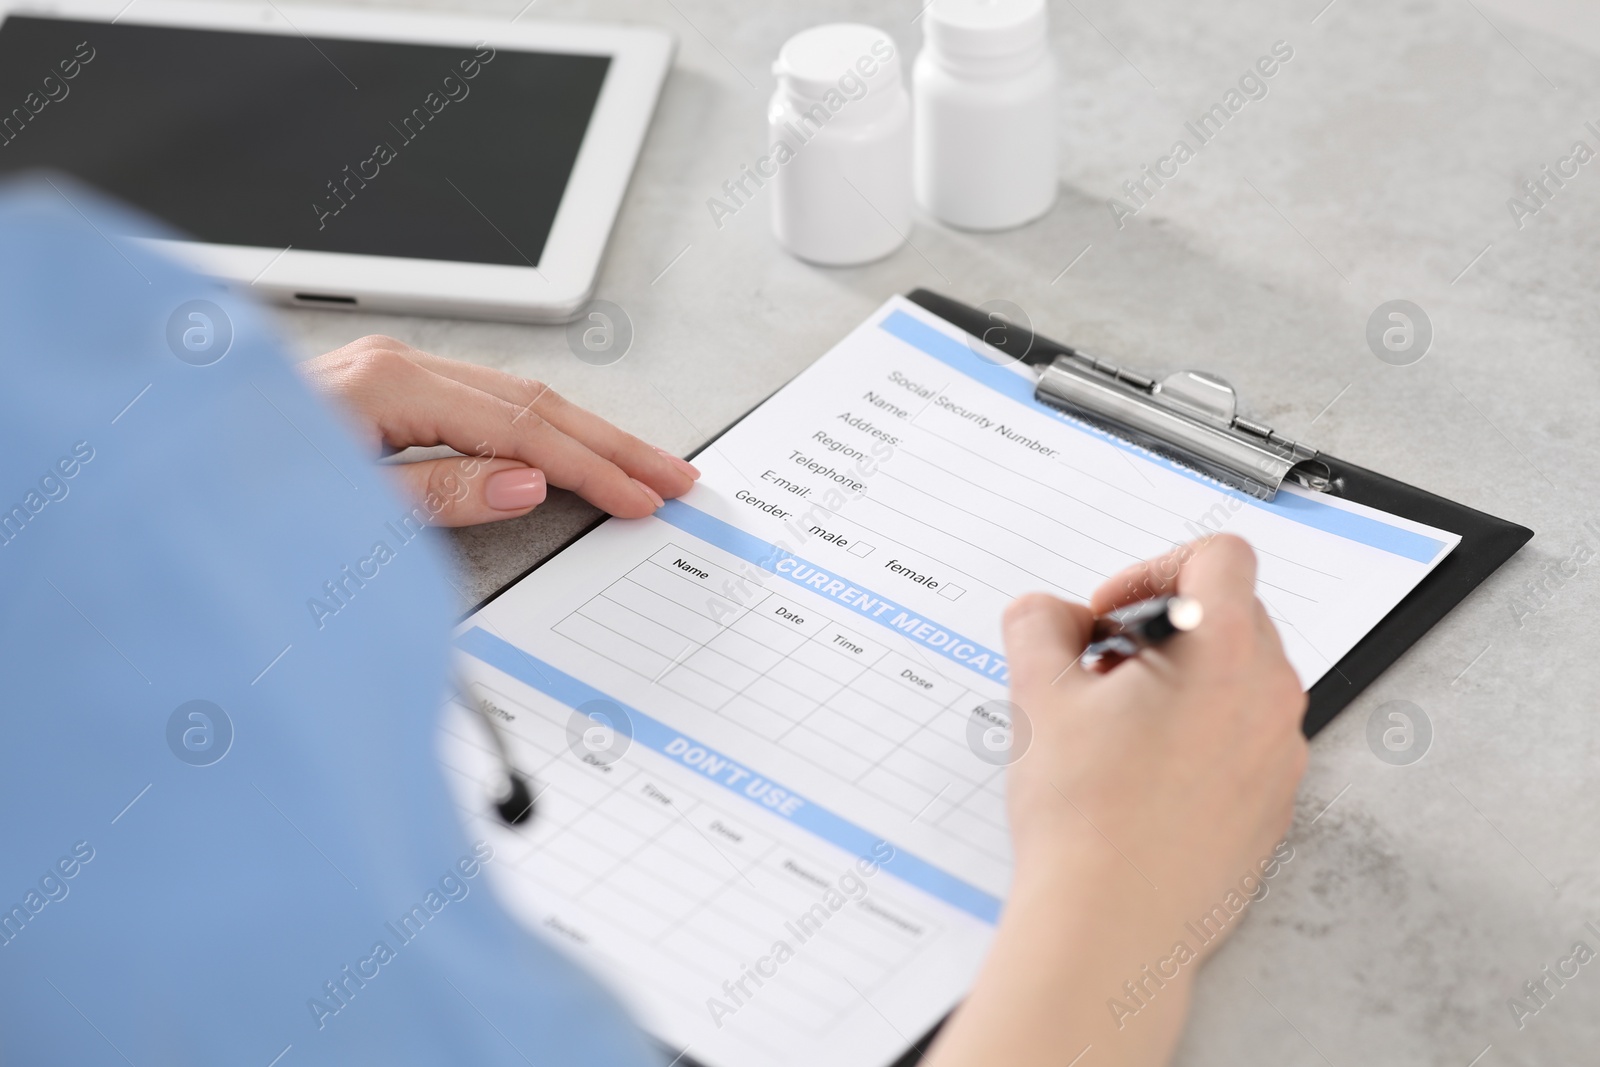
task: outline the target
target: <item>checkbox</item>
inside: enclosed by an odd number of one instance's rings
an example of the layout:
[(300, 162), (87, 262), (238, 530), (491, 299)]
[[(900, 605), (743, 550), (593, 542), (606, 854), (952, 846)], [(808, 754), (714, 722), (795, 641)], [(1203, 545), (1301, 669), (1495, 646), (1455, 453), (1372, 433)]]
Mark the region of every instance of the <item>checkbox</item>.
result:
[(875, 551), (875, 546), (864, 542), (856, 541), (851, 544), (847, 550), (852, 555), (859, 557), (864, 557)]
[(947, 599), (954, 600), (959, 599), (965, 592), (964, 588), (956, 585), (948, 584), (940, 586), (939, 595)]

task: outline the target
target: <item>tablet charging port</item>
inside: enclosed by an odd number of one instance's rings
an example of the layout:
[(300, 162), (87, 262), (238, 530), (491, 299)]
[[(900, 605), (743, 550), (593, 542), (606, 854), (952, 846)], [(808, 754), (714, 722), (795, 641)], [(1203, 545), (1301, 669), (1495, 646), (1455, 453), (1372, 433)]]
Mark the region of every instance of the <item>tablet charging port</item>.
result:
[(314, 305), (347, 307), (356, 305), (357, 301), (355, 297), (336, 295), (308, 293), (295, 293), (294, 298), (296, 302)]

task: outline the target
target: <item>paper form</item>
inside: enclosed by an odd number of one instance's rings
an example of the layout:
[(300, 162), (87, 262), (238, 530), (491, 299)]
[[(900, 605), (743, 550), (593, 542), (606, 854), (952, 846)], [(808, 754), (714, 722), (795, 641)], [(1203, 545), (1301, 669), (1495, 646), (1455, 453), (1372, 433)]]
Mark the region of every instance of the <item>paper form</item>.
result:
[(1012, 597), (1038, 588), (1079, 600), (1122, 567), (1218, 529), (1246, 536), (1260, 556), (1258, 591), (1305, 686), (1317, 680), (1457, 545), (1457, 535), (1293, 487), (1266, 503), (1228, 489), (1035, 403), (1032, 375), (912, 303), (895, 297), (798, 378), (695, 458), (704, 476), (691, 492), (645, 520), (608, 520), (461, 624), (456, 641), (471, 688), (510, 733), (514, 758), (543, 791), (533, 823), (511, 830), (488, 818), (483, 788), (494, 769), (480, 723), (454, 705), (446, 719), (442, 757), (473, 831), (496, 845), (495, 889), (521, 921), (568, 947), (609, 980), (656, 1038), (707, 1066), (810, 1064), (871, 1067), (892, 1062), (960, 999), (977, 970), (1007, 890), (1010, 866), (1001, 763), (991, 744), (1010, 724), (999, 616)]

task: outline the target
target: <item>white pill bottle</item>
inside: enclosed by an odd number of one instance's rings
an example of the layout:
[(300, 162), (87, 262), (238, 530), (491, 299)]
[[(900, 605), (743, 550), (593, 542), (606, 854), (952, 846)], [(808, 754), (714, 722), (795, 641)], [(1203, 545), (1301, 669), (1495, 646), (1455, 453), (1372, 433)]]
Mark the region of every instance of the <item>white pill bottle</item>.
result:
[(771, 219), (774, 236), (793, 255), (818, 265), (839, 266), (870, 262), (892, 253), (907, 239), (912, 221), (911, 166), (911, 104), (903, 81), (898, 50), (886, 32), (860, 24), (828, 24), (807, 29), (785, 42), (772, 69), (779, 83), (768, 109), (769, 154), (776, 167), (771, 194)]
[(1057, 195), (1057, 72), (1048, 44), (1048, 21), (1045, 0), (934, 0), (922, 16), (925, 43), (913, 66), (915, 198), (920, 207), (948, 225), (973, 230), (1005, 230), (1032, 221), (1048, 211)]

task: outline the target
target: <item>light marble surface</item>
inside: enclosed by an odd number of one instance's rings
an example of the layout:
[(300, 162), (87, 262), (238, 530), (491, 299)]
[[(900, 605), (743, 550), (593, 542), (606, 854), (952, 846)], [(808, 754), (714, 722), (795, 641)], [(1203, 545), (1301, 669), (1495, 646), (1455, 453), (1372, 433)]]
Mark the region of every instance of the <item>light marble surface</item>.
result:
[[(598, 294), (626, 308), (638, 336), (618, 365), (593, 369), (569, 355), (562, 329), (302, 311), (282, 313), (284, 326), (306, 356), (372, 331), (544, 380), (632, 431), (684, 453), (812, 361), (888, 295), (924, 284), (972, 301), (1005, 297), (1027, 310), (1042, 331), (1152, 370), (1194, 365), (1224, 373), (1265, 421), (1334, 453), (1535, 528), (1538, 537), (1317, 738), (1291, 838), (1297, 854), (1235, 937), (1206, 968), (1177, 1062), (1186, 1065), (1564, 1065), (1593, 1062), (1600, 1044), (1600, 961), (1588, 965), (1519, 1031), (1507, 1001), (1581, 938), (1600, 951), (1584, 920), (1600, 921), (1599, 562), (1552, 593), (1547, 607), (1518, 620), (1523, 586), (1574, 552), (1583, 519), (1600, 522), (1596, 279), (1600, 237), (1600, 160), (1587, 166), (1519, 231), (1506, 206), (1515, 182), (1560, 159), (1600, 113), (1600, 55), (1465, 0), (1130, 0), (1052, 0), (1053, 38), (1063, 77), (1061, 200), (1043, 221), (1012, 233), (973, 236), (919, 220), (910, 247), (868, 268), (819, 271), (776, 249), (759, 199), (717, 229), (704, 201), (760, 150), (771, 59), (786, 36), (818, 21), (871, 21), (914, 50), (919, 2), (758, 4), (748, 0), (537, 1), (521, 18), (607, 18), (667, 25), (681, 49), (614, 236)], [(1120, 231), (1105, 203), (1279, 39), (1295, 56), (1209, 146)], [(558, 497), (526, 519), (453, 535), (465, 604), (516, 575), (592, 517), (580, 501)], [(1437, 331), (1432, 351), (1413, 367), (1385, 366), (1366, 349), (1364, 325), (1377, 304), (1399, 296), (1423, 306)], [(1380, 763), (1364, 740), (1369, 712), (1394, 698), (1415, 701), (1433, 721), (1433, 749), (1411, 767)], [(510, 20), (525, 0), (481, 0), (454, 8)]]

